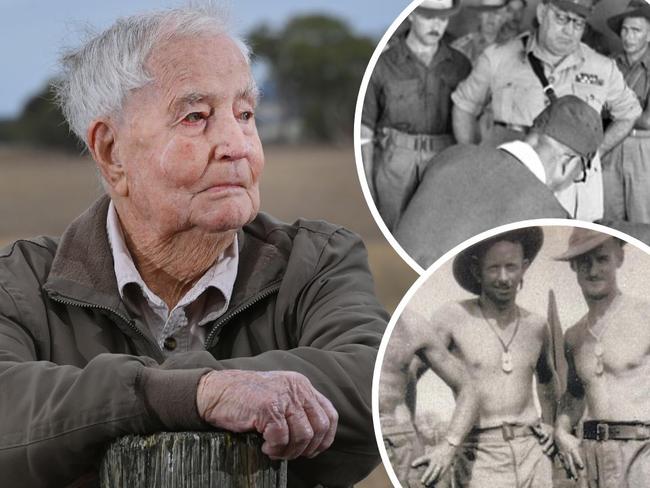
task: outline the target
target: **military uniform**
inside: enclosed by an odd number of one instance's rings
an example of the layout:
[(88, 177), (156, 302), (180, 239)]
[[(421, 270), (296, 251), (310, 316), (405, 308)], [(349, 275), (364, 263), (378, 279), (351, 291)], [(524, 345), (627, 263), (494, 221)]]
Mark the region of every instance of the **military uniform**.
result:
[(454, 143), (451, 127), (451, 93), (462, 79), (468, 75), (471, 69), (469, 61), (460, 53), (452, 48), (443, 40), (429, 65), (425, 66), (406, 45), (406, 37), (403, 37), (380, 56), (369, 83), (364, 101), (362, 124), (375, 133), (374, 170), (373, 178), (377, 196), (377, 206), (387, 226), (392, 230), (416, 187), (428, 161), (436, 154)]
[[(635, 129), (621, 144), (613, 149), (603, 160), (603, 180), (605, 192), (605, 219), (626, 220), (639, 223), (650, 223), (650, 131)], [(615, 57), (615, 61), (622, 72), (627, 83), (637, 96), (643, 109), (647, 108), (650, 91), (650, 49), (648, 49), (642, 58), (631, 66), (628, 62), (625, 55), (621, 54)]]
[[(534, 35), (525, 34), (504, 44), (489, 46), (479, 58), (470, 76), (460, 84), (451, 97), (460, 110), (476, 115), (480, 114), (484, 106), (491, 101), (495, 123), (491, 139), (485, 143), (495, 146), (508, 140), (522, 139), (536, 117), (550, 102), (543, 92), (541, 83), (534, 73), (527, 56), (530, 51), (541, 60), (548, 80), (553, 86), (558, 97), (569, 94), (575, 94), (599, 112), (606, 106), (614, 120), (636, 118), (642, 113), (636, 97), (626, 84), (614, 61), (599, 54), (584, 44), (580, 44), (577, 50), (566, 57), (555, 67), (546, 62)], [(594, 220), (602, 217), (602, 184), (599, 161), (593, 161), (591, 174), (586, 183), (573, 185), (559, 198), (572, 216), (586, 220)]]

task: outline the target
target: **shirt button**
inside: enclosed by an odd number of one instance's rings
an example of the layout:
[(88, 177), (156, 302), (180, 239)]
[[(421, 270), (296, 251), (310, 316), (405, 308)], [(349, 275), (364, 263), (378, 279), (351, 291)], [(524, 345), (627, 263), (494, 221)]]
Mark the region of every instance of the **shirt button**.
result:
[(165, 338), (164, 343), (164, 348), (167, 350), (172, 351), (176, 349), (177, 345), (175, 338), (170, 336), (170, 337)]
[(555, 77), (553, 76), (549, 76), (548, 78), (548, 82), (551, 84), (553, 84), (555, 81)]

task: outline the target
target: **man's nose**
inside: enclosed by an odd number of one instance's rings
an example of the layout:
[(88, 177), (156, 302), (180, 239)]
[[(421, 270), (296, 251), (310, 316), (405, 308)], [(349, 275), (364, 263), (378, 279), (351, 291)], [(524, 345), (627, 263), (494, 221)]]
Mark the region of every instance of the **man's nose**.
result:
[(498, 272), (498, 277), (499, 281), (503, 282), (507, 282), (509, 279), (509, 275), (507, 270), (505, 267), (501, 267)]
[(245, 158), (249, 153), (251, 145), (249, 139), (245, 133), (244, 126), (244, 122), (231, 112), (214, 115), (214, 123), (213, 123), (209, 130), (209, 135), (210, 141), (213, 146), (213, 159), (218, 160), (229, 160), (233, 161)]

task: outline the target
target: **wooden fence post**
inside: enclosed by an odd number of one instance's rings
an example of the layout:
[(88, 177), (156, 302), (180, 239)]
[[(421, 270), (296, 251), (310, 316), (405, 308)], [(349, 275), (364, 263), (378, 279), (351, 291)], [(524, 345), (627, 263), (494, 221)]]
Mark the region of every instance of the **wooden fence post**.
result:
[(232, 488), (285, 488), (287, 483), (286, 461), (273, 461), (261, 452), (262, 439), (257, 434), (236, 434), (228, 432), (175, 432), (171, 433), (159, 433), (148, 436), (124, 436), (110, 445), (101, 464), (100, 477), (102, 488), (208, 488), (215, 487)]

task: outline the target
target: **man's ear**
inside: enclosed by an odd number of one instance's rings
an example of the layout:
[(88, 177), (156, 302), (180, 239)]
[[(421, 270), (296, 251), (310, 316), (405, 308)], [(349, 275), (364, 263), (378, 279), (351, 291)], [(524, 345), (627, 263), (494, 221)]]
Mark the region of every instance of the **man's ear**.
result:
[(530, 265), (530, 260), (528, 259), (523, 259), (522, 264), (522, 268), (524, 272), (527, 271), (527, 270)]
[(536, 16), (537, 20), (540, 24), (542, 23), (542, 19), (545, 12), (548, 7), (547, 6), (543, 1), (540, 1), (536, 9)]
[(117, 133), (113, 124), (109, 119), (97, 119), (92, 121), (87, 132), (88, 147), (106, 184), (119, 196), (128, 196), (128, 187), (126, 181), (126, 174), (118, 154), (116, 140)]

